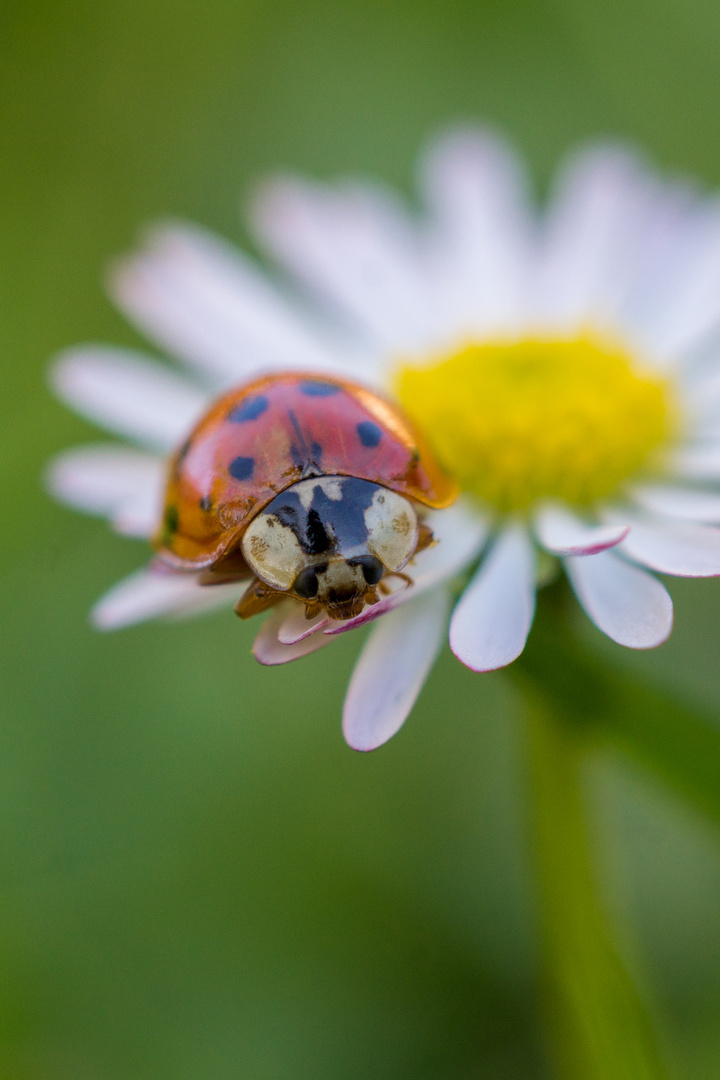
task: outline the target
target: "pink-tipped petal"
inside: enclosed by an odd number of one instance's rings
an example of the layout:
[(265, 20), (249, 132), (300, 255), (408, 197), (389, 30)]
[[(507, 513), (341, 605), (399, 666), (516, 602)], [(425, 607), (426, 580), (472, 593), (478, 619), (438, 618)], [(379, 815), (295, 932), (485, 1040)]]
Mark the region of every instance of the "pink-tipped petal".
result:
[(382, 745), (398, 731), (409, 714), (442, 645), (450, 601), (445, 589), (439, 588), (420, 596), (388, 615), (373, 629), (353, 673), (345, 701), (343, 716), (343, 733), (348, 744), (358, 751), (371, 751)]
[(663, 515), (673, 519), (711, 524), (720, 525), (720, 493), (699, 489), (654, 485), (633, 488), (629, 494), (642, 508), (655, 514)]
[(238, 586), (217, 586), (211, 589), (199, 585), (197, 575), (168, 572), (151, 569), (141, 569), (118, 583), (101, 598), (91, 612), (91, 621), (100, 630), (114, 630), (155, 618), (200, 613), (214, 607), (232, 603), (238, 594)]
[(631, 532), (623, 543), (621, 550), (633, 559), (658, 572), (685, 577), (707, 577), (720, 575), (720, 529), (710, 525), (681, 522), (668, 522), (655, 524), (634, 523)]
[(615, 546), (626, 537), (630, 529), (630, 525), (588, 525), (562, 506), (546, 505), (539, 510), (535, 518), (535, 528), (539, 541), (548, 551), (558, 555), (592, 555)]
[(672, 628), (673, 610), (672, 601), (663, 584), (646, 571), (628, 563), (610, 551), (590, 557), (567, 557), (565, 567), (575, 593), (587, 615), (603, 633), (621, 645), (636, 649), (652, 648), (666, 640)]
[(332, 639), (318, 632), (305, 636), (291, 644), (286, 644), (279, 640), (279, 631), (286, 619), (290, 616), (295, 605), (294, 601), (287, 601), (273, 610), (262, 626), (254, 641), (252, 652), (256, 660), (264, 666), (278, 666), (306, 656), (328, 645)]
[(133, 351), (95, 346), (85, 346), (69, 350), (59, 356), (51, 373), (53, 385), (59, 396), (73, 408), (95, 422), (152, 448), (165, 452), (171, 449), (186, 436), (209, 402), (209, 396), (181, 376)]
[(488, 671), (505, 666), (517, 658), (523, 650), (533, 619), (535, 604), (535, 570), (532, 543), (526, 531), (518, 526), (511, 526), (501, 533), (456, 607), (450, 626), (450, 646), (459, 660), (474, 671)]

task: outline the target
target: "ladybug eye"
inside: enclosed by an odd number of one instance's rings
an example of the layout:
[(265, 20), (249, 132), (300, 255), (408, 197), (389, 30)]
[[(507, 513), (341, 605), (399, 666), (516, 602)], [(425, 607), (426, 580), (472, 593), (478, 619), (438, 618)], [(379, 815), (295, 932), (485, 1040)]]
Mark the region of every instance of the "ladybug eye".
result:
[(379, 559), (373, 556), (368, 554), (349, 561), (349, 565), (361, 567), (365, 580), (368, 585), (376, 585), (382, 578), (384, 571), (383, 565)]
[(318, 579), (315, 570), (311, 567), (307, 567), (298, 574), (293, 587), (296, 594), (303, 599), (312, 599), (318, 594)]

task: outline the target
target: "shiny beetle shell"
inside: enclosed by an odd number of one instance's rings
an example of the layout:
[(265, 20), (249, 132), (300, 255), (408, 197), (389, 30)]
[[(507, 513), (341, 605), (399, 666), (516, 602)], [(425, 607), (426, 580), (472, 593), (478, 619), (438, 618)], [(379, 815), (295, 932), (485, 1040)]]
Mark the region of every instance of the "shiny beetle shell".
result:
[(442, 473), (418, 432), (400, 410), (374, 391), (335, 377), (293, 373), (266, 376), (227, 392), (212, 405), (170, 463), (162, 524), (154, 542), (161, 559), (178, 569), (201, 569), (212, 566), (237, 546), (250, 522), (280, 493), (302, 480), (322, 476), (345, 476), (370, 481), (428, 508), (445, 508), (457, 497), (457, 486)]

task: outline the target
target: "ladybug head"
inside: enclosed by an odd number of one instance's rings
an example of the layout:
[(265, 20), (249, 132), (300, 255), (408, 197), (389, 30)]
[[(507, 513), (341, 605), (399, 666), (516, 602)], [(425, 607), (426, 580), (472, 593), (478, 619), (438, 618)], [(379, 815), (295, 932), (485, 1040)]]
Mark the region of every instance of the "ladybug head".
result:
[(352, 477), (335, 476), (309, 479), (299, 482), (277, 496), (249, 525), (241, 541), (244, 558), (257, 577), (271, 587), (300, 599), (306, 604), (308, 618), (324, 611), (334, 619), (347, 619), (360, 614), (366, 604), (377, 602), (377, 587), (385, 573), (400, 571), (416, 551), (418, 540), (418, 522), (414, 507), (407, 499), (377, 484)]

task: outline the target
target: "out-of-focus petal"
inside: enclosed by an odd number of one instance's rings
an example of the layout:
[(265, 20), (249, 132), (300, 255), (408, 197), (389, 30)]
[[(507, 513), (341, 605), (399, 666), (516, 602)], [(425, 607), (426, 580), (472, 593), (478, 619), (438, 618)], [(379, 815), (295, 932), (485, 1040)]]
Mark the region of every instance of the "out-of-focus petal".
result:
[(720, 320), (720, 201), (716, 198), (698, 204), (677, 236), (672, 248), (663, 253), (657, 264), (664, 273), (664, 280), (656, 281), (652, 318), (648, 320), (647, 345), (650, 351), (661, 357), (682, 357), (699, 348), (708, 335), (717, 330)]
[(73, 408), (95, 422), (161, 452), (170, 450), (186, 436), (209, 403), (209, 396), (183, 377), (133, 351), (90, 345), (68, 350), (59, 356), (51, 372), (52, 383), (58, 395)]
[(352, 358), (349, 343), (336, 341), (330, 333), (314, 325), (250, 259), (215, 236), (193, 225), (177, 224), (157, 228), (150, 233), (144, 250), (118, 263), (111, 275), (110, 288), (118, 303), (141, 328), (175, 354), (224, 386), (273, 369), (341, 370)]
[(434, 302), (418, 234), (398, 199), (378, 185), (351, 183), (325, 185), (291, 177), (272, 179), (259, 189), (252, 210), (255, 229), (262, 244), (282, 263), (355, 325), (377, 347), (402, 353), (422, 346), (433, 339)]
[(713, 524), (720, 524), (720, 493), (706, 490), (648, 484), (633, 488), (629, 493), (630, 497), (646, 510), (676, 519)]
[(669, 474), (691, 480), (706, 481), (713, 481), (720, 480), (720, 444), (714, 443), (706, 446), (692, 447), (678, 450), (669, 455), (667, 464)]
[(343, 716), (343, 730), (346, 741), (355, 750), (371, 751), (383, 744), (399, 730), (412, 708), (443, 642), (450, 600), (445, 589), (439, 588), (418, 597), (389, 614), (374, 627), (353, 673), (345, 701)]
[(91, 620), (98, 629), (111, 630), (122, 628), (157, 617), (199, 613), (234, 602), (241, 588), (235, 584), (206, 587), (198, 585), (198, 575), (167, 572), (144, 568), (123, 579), (104, 595), (95, 606), (91, 614)]
[(525, 318), (524, 302), (528, 281), (533, 227), (527, 177), (522, 162), (509, 144), (494, 132), (477, 127), (447, 131), (430, 145), (421, 164), (421, 187), (432, 214), (431, 235), (438, 272), (438, 290), (444, 324), (456, 343), (471, 334), (517, 333)]
[(488, 671), (508, 665), (522, 653), (532, 622), (535, 605), (535, 571), (532, 544), (526, 530), (518, 526), (511, 526), (501, 533), (456, 607), (450, 623), (450, 644), (454, 653), (466, 666), (476, 671)]
[(647, 221), (658, 195), (658, 181), (646, 171), (642, 162), (624, 147), (601, 145), (588, 148), (573, 155), (559, 175), (545, 221), (537, 283), (538, 313), (542, 323), (557, 332), (577, 332), (591, 322), (605, 322), (624, 296), (636, 271), (647, 229)]
[(596, 554), (616, 545), (627, 536), (630, 526), (625, 524), (613, 525), (588, 525), (562, 506), (547, 504), (536, 513), (534, 524), (539, 541), (549, 551), (558, 555), (587, 555)]
[(610, 551), (588, 557), (567, 557), (565, 567), (576, 595), (586, 613), (599, 629), (619, 644), (636, 649), (652, 648), (662, 643), (669, 635), (672, 628), (673, 610), (671, 598), (662, 583), (646, 571), (628, 563)]
[(48, 489), (59, 499), (80, 510), (109, 518), (116, 530), (127, 535), (147, 537), (151, 534), (160, 516), (164, 468), (162, 460), (156, 456), (123, 446), (101, 444), (76, 448), (60, 454), (50, 463), (46, 478)]

